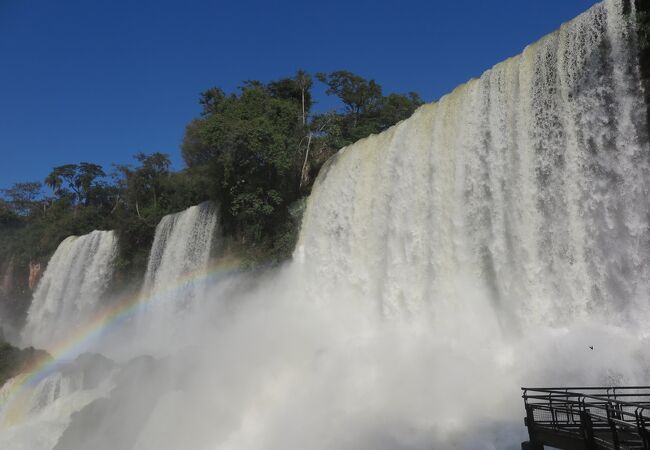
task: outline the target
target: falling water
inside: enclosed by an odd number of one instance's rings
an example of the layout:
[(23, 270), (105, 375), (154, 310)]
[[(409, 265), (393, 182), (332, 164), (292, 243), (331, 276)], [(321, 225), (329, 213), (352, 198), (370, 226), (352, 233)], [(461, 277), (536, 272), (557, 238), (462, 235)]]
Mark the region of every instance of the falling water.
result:
[[(32, 450), (54, 448), (60, 435), (70, 422), (71, 415), (98, 398), (106, 397), (113, 387), (111, 376), (113, 372), (113, 364), (107, 359), (98, 355), (83, 355), (62, 369), (43, 379), (34, 386), (17, 392), (16, 408), (9, 411), (0, 410), (0, 448)], [(23, 381), (19, 376), (8, 382), (0, 388), (0, 404), (15, 393), (16, 385)], [(14, 427), (13, 424), (20, 415), (27, 415), (31, 420), (23, 427)]]
[[(523, 384), (630, 384), (647, 382), (650, 372), (647, 333), (650, 255), (650, 154), (634, 38), (635, 10), (626, 0), (606, 0), (513, 57), (382, 134), (370, 137), (342, 150), (321, 171), (308, 204), (293, 262), (275, 273), (253, 280), (237, 276), (232, 290), (224, 281), (207, 287), (190, 276), (208, 265), (217, 218), (208, 204), (163, 219), (157, 229), (143, 290), (150, 307), (141, 320), (159, 325), (154, 335), (160, 348), (181, 315), (195, 318), (183, 330), (183, 347), (163, 360), (139, 359), (114, 380), (116, 388), (49, 433), (45, 428), (55, 419), (32, 416), (0, 435), (0, 445), (24, 449), (36, 426), (59, 449), (176, 449), (181, 448), (243, 450), (290, 449), (516, 449), (525, 435), (518, 389)], [(31, 313), (27, 331), (51, 320)]]
[(211, 203), (207, 202), (190, 208), (179, 213), (165, 216), (157, 226), (154, 240), (150, 254), (142, 294), (143, 298), (155, 297), (155, 301), (148, 302), (149, 309), (142, 319), (148, 323), (156, 323), (162, 326), (169, 326), (176, 319), (179, 312), (190, 309), (204, 294), (205, 284), (200, 276), (207, 268), (213, 247), (214, 236), (217, 228), (217, 216), (215, 207)]
[(566, 324), (595, 313), (639, 312), (648, 302), (650, 172), (645, 110), (633, 40), (634, 11), (624, 11), (624, 1), (609, 1), (596, 6), (552, 34), (434, 103), (421, 108), (410, 118), (378, 136), (372, 136), (341, 151), (323, 171), (312, 194), (304, 223), (298, 256), (304, 260), (314, 292), (327, 292), (326, 286), (343, 286), (355, 300), (372, 299), (384, 315), (408, 315), (450, 307), (442, 319), (460, 324), (472, 289), (497, 312), (506, 328), (532, 323)]
[(113, 272), (113, 263), (117, 250), (117, 240), (113, 231), (95, 231), (83, 236), (71, 236), (64, 240), (59, 246), (49, 262), (46, 270), (35, 291), (22, 335), (24, 343), (48, 350), (63, 338), (70, 336), (71, 331), (83, 325), (97, 309)]

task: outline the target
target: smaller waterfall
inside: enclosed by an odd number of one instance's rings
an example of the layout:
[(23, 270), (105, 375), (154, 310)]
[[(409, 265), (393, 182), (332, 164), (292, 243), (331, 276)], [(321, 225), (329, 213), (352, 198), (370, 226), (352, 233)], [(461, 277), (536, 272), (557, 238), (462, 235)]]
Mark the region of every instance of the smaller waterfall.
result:
[(27, 383), (23, 374), (13, 378), (0, 388), (0, 448), (9, 450), (32, 449), (50, 449), (54, 447), (76, 413), (96, 400), (108, 396), (114, 387), (114, 378), (119, 368), (110, 360), (97, 354), (82, 354), (76, 360), (67, 362), (47, 376), (36, 383)]
[(207, 269), (213, 244), (213, 239), (217, 225), (217, 211), (211, 203), (207, 202), (189, 208), (179, 213), (165, 216), (157, 226), (154, 240), (150, 254), (142, 293), (142, 297), (148, 299), (148, 312), (145, 316), (148, 322), (166, 323), (178, 313), (189, 308), (193, 301), (201, 296), (205, 287), (200, 274)]
[(44, 274), (35, 291), (22, 336), (25, 344), (47, 349), (52, 348), (60, 339), (65, 337), (96, 311), (101, 297), (105, 290), (112, 275), (114, 259), (117, 253), (117, 239), (113, 231), (95, 231), (79, 237), (75, 236), (68, 237), (61, 243), (52, 257)]

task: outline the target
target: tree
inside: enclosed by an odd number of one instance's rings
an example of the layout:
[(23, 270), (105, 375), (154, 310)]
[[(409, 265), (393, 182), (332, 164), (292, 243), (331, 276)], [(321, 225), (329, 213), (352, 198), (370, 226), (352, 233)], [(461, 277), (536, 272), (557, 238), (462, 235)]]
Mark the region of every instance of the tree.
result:
[(329, 74), (319, 73), (316, 74), (317, 79), (328, 86), (326, 93), (329, 95), (336, 95), (343, 103), (348, 114), (352, 116), (353, 122), (353, 127), (357, 126), (361, 116), (368, 113), (374, 112), (380, 107), (382, 98), (382, 88), (373, 80), (369, 81), (359, 76), (347, 71), (336, 71)]
[(16, 214), (13, 209), (11, 205), (5, 201), (0, 199), (0, 227), (3, 227), (15, 225), (20, 222), (20, 218)]
[(81, 162), (77, 168), (77, 172), (74, 180), (74, 184), (84, 201), (87, 202), (90, 191), (96, 186), (98, 185), (97, 180), (106, 176), (103, 168), (99, 165), (85, 162)]
[(191, 121), (186, 127), (184, 137), (181, 146), (181, 154), (186, 164), (189, 168), (204, 166), (208, 165), (216, 156), (216, 151), (207, 144), (207, 137), (206, 133), (207, 127), (207, 120), (204, 118), (199, 118)]
[(204, 167), (212, 184), (213, 197), (221, 206), (225, 227), (250, 243), (258, 243), (263, 236), (270, 236), (287, 213), (287, 205), (299, 196), (300, 163), (308, 129), (303, 124), (307, 119), (312, 102), (310, 90), (311, 83), (307, 74), (299, 72), (294, 78), (285, 78), (265, 84), (255, 80), (244, 81), (237, 94), (226, 95), (218, 88), (211, 89), (209, 95), (202, 94), (201, 102), (204, 106), (204, 115), (188, 125), (183, 144), (183, 157), (189, 168), (194, 171)]
[(158, 209), (159, 199), (165, 178), (169, 176), (169, 170), (171, 162), (167, 154), (157, 152), (149, 155), (142, 153), (138, 153), (133, 157), (141, 164), (134, 169), (127, 165), (116, 165), (115, 167), (117, 172), (115, 176), (127, 206), (132, 206), (139, 218), (143, 218), (141, 209), (146, 206), (151, 205), (154, 209)]
[(269, 83), (268, 89), (272, 96), (279, 98), (298, 101), (301, 107), (302, 126), (306, 126), (308, 114), (312, 106), (313, 102), (311, 94), (311, 89), (313, 82), (309, 74), (302, 70), (298, 70), (293, 78), (286, 78)]
[(416, 92), (410, 92), (406, 95), (392, 93), (386, 97), (383, 98), (379, 114), (379, 131), (383, 131), (395, 124), (410, 117), (417, 108), (423, 104), (422, 100)]
[(151, 192), (154, 208), (158, 205), (158, 195), (160, 191), (161, 179), (169, 175), (169, 169), (171, 162), (168, 155), (162, 153), (156, 152), (149, 155), (142, 153), (137, 153), (134, 158), (141, 163), (141, 167), (136, 170), (136, 174), (141, 185), (142, 190)]
[(79, 203), (88, 204), (91, 192), (95, 189), (101, 187), (101, 183), (100, 179), (106, 176), (101, 166), (93, 163), (81, 162), (79, 165), (75, 164), (71, 164), (55, 167), (45, 180), (45, 184), (53, 190), (54, 194), (61, 198), (66, 197), (71, 198), (74, 203), (81, 204)]
[(200, 94), (200, 103), (202, 107), (202, 115), (208, 115), (217, 113), (226, 96), (222, 89), (214, 87), (205, 91)]
[[(343, 114), (332, 112), (314, 118), (313, 124), (318, 124), (325, 130), (324, 137), (320, 143), (328, 145), (335, 149), (348, 145), (371, 134), (382, 132), (399, 121), (409, 117), (417, 107), (421, 105), (422, 101), (418, 95), (412, 92), (406, 95), (397, 94), (393, 93), (387, 96), (382, 96), (382, 87), (373, 80), (369, 81), (348, 71), (337, 71), (329, 74), (320, 73), (316, 75), (319, 80), (328, 86), (326, 93), (330, 95), (335, 95), (340, 99), (344, 106)], [(323, 128), (324, 120), (328, 124)]]
[[(201, 117), (192, 121), (187, 125), (182, 145), (182, 155), (185, 162), (190, 168), (209, 164), (218, 157), (223, 145), (215, 145), (215, 135), (217, 131), (214, 127), (216, 121), (215, 116), (221, 116), (225, 122), (230, 120), (225, 116), (231, 116), (236, 105), (243, 106), (243, 99), (251, 97), (256, 93), (263, 95), (262, 103), (255, 105), (250, 103), (245, 106), (245, 112), (240, 109), (241, 114), (246, 114), (249, 119), (260, 118), (267, 115), (266, 108), (270, 99), (276, 99), (282, 103), (287, 102), (295, 103), (300, 109), (295, 112), (295, 118), (301, 122), (302, 126), (306, 127), (309, 113), (313, 103), (311, 92), (312, 84), (311, 78), (305, 71), (299, 70), (293, 78), (285, 78), (269, 82), (267, 85), (256, 80), (246, 80), (240, 88), (240, 95), (232, 94), (226, 95), (222, 89), (215, 87), (209, 89), (201, 93), (199, 101), (202, 107)], [(307, 130), (303, 130), (302, 135), (307, 136)]]
[(54, 194), (60, 197), (70, 193), (65, 189), (64, 184), (74, 186), (73, 180), (77, 167), (74, 163), (66, 165), (55, 167), (45, 180), (45, 184), (51, 188)]
[(303, 70), (299, 70), (296, 74), (295, 79), (296, 83), (300, 89), (301, 93), (302, 115), (302, 123), (304, 127), (307, 122), (307, 113), (311, 108), (312, 104), (312, 100), (310, 91), (314, 83), (308, 73)]
[(20, 216), (27, 216), (33, 214), (40, 209), (41, 204), (40, 200), (42, 195), (42, 184), (39, 182), (26, 182), (22, 183), (15, 183), (10, 189), (2, 189), (1, 191), (5, 198), (7, 198), (9, 205), (14, 213)]

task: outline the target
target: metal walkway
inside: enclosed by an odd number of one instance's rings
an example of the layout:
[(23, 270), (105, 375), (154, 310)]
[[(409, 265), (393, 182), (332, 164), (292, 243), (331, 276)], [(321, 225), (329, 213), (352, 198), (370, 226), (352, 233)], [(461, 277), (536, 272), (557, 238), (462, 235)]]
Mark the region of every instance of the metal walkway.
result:
[(650, 450), (650, 387), (646, 386), (640, 387), (581, 387), (559, 388), (522, 388), (526, 412), (525, 423), (528, 429), (530, 440), (522, 444), (523, 450), (539, 450), (546, 446), (563, 450), (638, 449)]

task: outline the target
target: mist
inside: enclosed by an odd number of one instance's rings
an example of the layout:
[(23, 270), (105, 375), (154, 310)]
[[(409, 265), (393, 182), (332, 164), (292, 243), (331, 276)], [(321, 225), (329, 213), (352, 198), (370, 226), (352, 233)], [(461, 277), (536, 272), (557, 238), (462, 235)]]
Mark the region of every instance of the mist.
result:
[[(217, 210), (207, 203), (166, 218), (159, 224), (140, 296), (114, 293), (107, 303), (124, 305), (98, 333), (88, 333), (42, 377), (30, 383), (18, 377), (0, 389), (0, 447), (11, 449), (217, 449), (234, 450), (283, 449), (518, 449), (526, 436), (521, 386), (646, 385), (650, 370), (648, 295), (650, 291), (650, 168), (646, 110), (635, 56), (634, 15), (621, 0), (607, 0), (434, 104), (422, 106), (410, 119), (339, 151), (323, 168), (309, 198), (294, 258), (281, 267), (253, 272), (235, 269), (220, 237)], [(53, 320), (46, 328), (53, 337), (69, 331), (69, 322)], [(31, 309), (28, 322), (40, 330)], [(63, 294), (57, 305), (75, 301)]]

